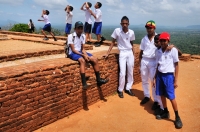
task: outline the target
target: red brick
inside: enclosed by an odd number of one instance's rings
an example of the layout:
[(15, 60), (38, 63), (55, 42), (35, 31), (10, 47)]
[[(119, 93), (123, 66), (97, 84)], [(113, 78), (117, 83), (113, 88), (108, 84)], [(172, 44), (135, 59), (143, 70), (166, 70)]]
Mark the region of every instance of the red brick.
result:
[(33, 102), (33, 98), (29, 99), (27, 99), (23, 101), (22, 102), (23, 105), (26, 105), (32, 102)]
[(15, 103), (17, 101), (13, 99), (14, 100), (9, 100), (5, 102), (2, 103), (3, 108), (4, 107), (7, 107)]
[(42, 95), (38, 95), (40, 96), (37, 96), (33, 98), (35, 102), (36, 101), (40, 100), (45, 97)]
[(22, 105), (16, 108), (16, 112), (24, 110), (25, 106), (26, 105)]

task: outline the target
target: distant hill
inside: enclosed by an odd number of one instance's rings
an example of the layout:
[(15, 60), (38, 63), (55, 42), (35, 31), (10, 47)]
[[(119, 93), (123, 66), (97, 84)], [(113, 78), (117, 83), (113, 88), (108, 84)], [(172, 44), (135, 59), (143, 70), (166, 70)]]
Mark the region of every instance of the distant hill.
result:
[(200, 29), (200, 25), (191, 25), (187, 26), (187, 28), (191, 28)]

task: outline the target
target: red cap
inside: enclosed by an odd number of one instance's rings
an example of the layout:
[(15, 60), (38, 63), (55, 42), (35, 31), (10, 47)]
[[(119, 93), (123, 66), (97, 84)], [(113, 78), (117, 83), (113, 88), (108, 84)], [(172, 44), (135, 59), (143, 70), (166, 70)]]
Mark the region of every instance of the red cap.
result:
[(170, 41), (170, 34), (166, 32), (164, 32), (160, 34), (159, 39), (160, 41), (160, 39), (164, 39)]

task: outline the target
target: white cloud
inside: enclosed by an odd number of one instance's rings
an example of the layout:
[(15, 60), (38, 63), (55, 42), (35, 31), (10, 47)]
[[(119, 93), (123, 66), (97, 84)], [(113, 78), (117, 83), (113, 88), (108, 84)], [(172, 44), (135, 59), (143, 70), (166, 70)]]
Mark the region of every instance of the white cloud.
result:
[(34, 5), (31, 6), (32, 9), (36, 9), (37, 7)]
[(66, 6), (68, 4), (69, 4), (67, 0), (34, 0), (35, 3), (40, 6), (44, 8), (51, 9), (58, 9), (59, 10)]
[(23, 0), (0, 0), (0, 4), (4, 4), (15, 5), (19, 5), (23, 3), (25, 1)]
[(16, 14), (19, 16), (26, 16), (24, 14), (18, 13)]
[(122, 9), (125, 7), (122, 1), (120, 0), (105, 0), (106, 3), (105, 4), (109, 6), (113, 6), (118, 8), (116, 9), (119, 10), (119, 8)]

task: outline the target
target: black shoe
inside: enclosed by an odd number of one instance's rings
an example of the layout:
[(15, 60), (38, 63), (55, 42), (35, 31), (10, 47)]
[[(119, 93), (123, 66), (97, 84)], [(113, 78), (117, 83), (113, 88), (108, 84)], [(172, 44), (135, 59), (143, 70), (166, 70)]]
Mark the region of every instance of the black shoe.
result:
[(123, 93), (124, 92), (116, 91), (118, 92), (118, 96), (121, 98), (124, 98)]
[(99, 43), (94, 45), (96, 46), (94, 47), (100, 47), (102, 45)]
[(90, 78), (90, 76), (87, 76), (85, 77), (86, 79), (87, 82)]
[(145, 97), (140, 103), (141, 105), (147, 103), (150, 99), (151, 98)]
[(102, 42), (106, 40), (107, 39), (102, 36), (101, 39)]
[(169, 118), (170, 117), (169, 112), (162, 111), (164, 112), (160, 113), (162, 114), (156, 115), (156, 119), (161, 120), (162, 119)]
[(135, 96), (135, 94), (130, 90), (125, 90), (125, 94), (126, 93), (131, 96)]
[(102, 78), (96, 82), (98, 83), (96, 84), (101, 85), (106, 83), (110, 80), (106, 79), (102, 79)]
[(44, 38), (42, 39), (44, 40), (50, 40), (46, 37)]
[(87, 41), (86, 44), (91, 44), (93, 42)]
[(57, 40), (54, 36), (54, 41), (58, 41)]
[(154, 102), (151, 109), (154, 110), (156, 110), (158, 107), (158, 102)]
[(162, 110), (158, 104), (158, 107), (155, 109), (154, 114), (155, 115), (159, 115), (163, 113), (163, 108)]
[(95, 42), (94, 43), (94, 44), (98, 44), (100, 42), (97, 41)]
[(176, 128), (178, 129), (182, 128), (183, 125), (181, 120), (180, 117), (178, 118), (176, 118), (174, 123)]
[(87, 84), (85, 86), (84, 84), (82, 88), (84, 89), (82, 90), (86, 90), (91, 86)]

